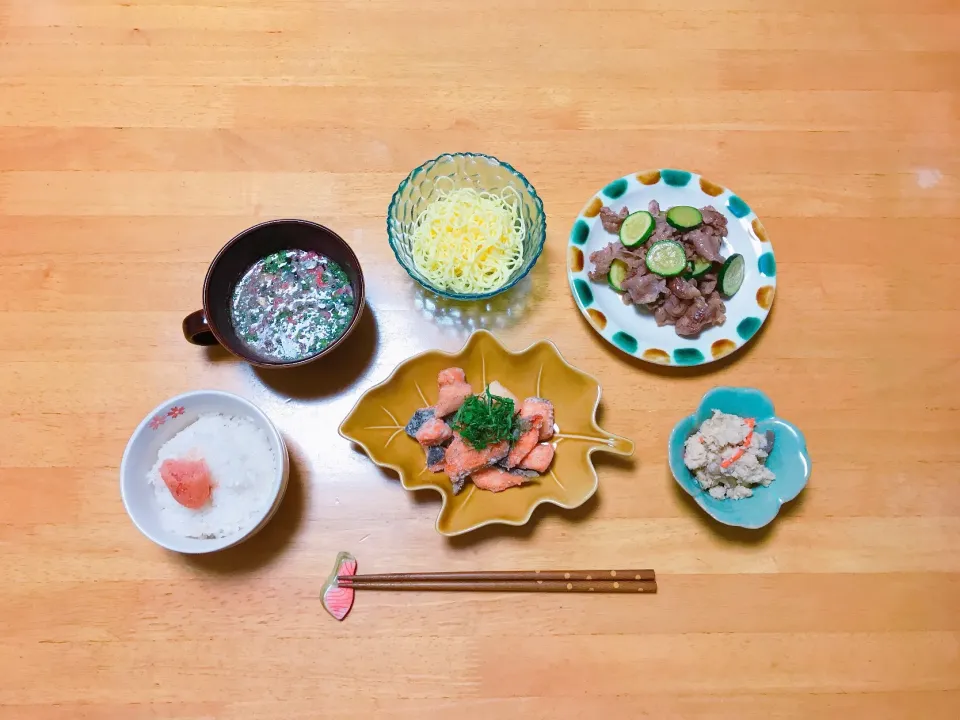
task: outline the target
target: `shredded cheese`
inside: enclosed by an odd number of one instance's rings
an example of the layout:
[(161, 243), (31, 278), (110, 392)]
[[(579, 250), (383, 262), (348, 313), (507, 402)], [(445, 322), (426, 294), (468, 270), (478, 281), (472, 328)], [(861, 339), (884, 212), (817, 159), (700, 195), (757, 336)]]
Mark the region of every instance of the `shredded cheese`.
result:
[(526, 231), (521, 209), (521, 197), (514, 188), (508, 187), (496, 194), (471, 188), (441, 190), (416, 220), (411, 235), (414, 267), (430, 284), (439, 289), (464, 294), (476, 294), (494, 291), (504, 286), (523, 262), (523, 243)]

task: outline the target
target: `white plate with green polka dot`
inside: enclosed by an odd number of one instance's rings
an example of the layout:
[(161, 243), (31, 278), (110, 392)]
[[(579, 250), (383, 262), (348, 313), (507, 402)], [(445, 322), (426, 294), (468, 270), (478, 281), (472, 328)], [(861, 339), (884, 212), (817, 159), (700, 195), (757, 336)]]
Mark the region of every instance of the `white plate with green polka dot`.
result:
[[(691, 172), (673, 169), (663, 169), (636, 173), (611, 182), (589, 200), (575, 221), (569, 239), (567, 253), (567, 274), (573, 296), (584, 317), (603, 338), (625, 353), (649, 362), (665, 365), (689, 366), (709, 363), (736, 351), (755, 336), (767, 318), (776, 293), (776, 263), (772, 246), (760, 220), (746, 203), (731, 191)], [(647, 209), (650, 200), (657, 200), (663, 211), (677, 205), (700, 207), (711, 205), (727, 217), (728, 234), (721, 248), (721, 255), (741, 254), (745, 261), (745, 276), (740, 290), (731, 298), (725, 298), (726, 320), (723, 325), (709, 328), (694, 338), (679, 337), (672, 326), (658, 327), (651, 313), (623, 303), (620, 295), (605, 282), (592, 282), (588, 276), (591, 253), (619, 239), (604, 230), (599, 218), (600, 207), (607, 206), (618, 212), (624, 205), (631, 211)]]

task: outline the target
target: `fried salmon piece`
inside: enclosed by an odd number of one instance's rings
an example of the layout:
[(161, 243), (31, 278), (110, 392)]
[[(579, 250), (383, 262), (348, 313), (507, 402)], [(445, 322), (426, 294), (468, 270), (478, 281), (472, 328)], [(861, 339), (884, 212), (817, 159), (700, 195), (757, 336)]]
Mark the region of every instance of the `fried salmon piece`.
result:
[(436, 415), (440, 417), (449, 416), (458, 410), (469, 396), (473, 395), (473, 390), (470, 384), (464, 382), (451, 384), (440, 386), (438, 400), (435, 406)]
[(459, 434), (454, 433), (454, 437), (445, 454), (444, 471), (456, 485), (468, 476), (506, 457), (509, 452), (509, 443), (505, 441), (489, 446), (481, 450), (476, 449), (467, 444)]
[(435, 414), (439, 417), (449, 416), (458, 410), (468, 396), (473, 395), (473, 389), (466, 381), (465, 373), (462, 368), (453, 367), (442, 370), (438, 375), (439, 398), (435, 406)]
[(466, 377), (463, 369), (456, 367), (452, 367), (441, 371), (438, 375), (438, 386), (441, 387), (448, 385), (466, 383)]
[(415, 433), (415, 439), (419, 442), (421, 446), (427, 447), (441, 445), (453, 436), (453, 432), (449, 425), (441, 419), (434, 417), (424, 422)]
[(532, 423), (539, 418), (541, 422), (539, 440), (544, 441), (550, 439), (554, 433), (554, 425), (555, 421), (553, 404), (548, 400), (536, 397), (528, 397), (522, 403), (520, 409), (520, 417)]
[(522, 433), (517, 441), (511, 449), (504, 464), (507, 469), (511, 469), (519, 465), (524, 458), (531, 452), (538, 443), (541, 431), (542, 419), (536, 418), (529, 426), (527, 430)]
[(554, 446), (545, 443), (536, 445), (523, 459), (518, 466), (522, 469), (526, 469), (535, 471), (542, 474), (547, 472), (553, 460), (555, 452)]
[(479, 489), (494, 492), (499, 492), (523, 484), (526, 479), (522, 476), (508, 472), (498, 467), (488, 467), (474, 473), (471, 478), (474, 483)]

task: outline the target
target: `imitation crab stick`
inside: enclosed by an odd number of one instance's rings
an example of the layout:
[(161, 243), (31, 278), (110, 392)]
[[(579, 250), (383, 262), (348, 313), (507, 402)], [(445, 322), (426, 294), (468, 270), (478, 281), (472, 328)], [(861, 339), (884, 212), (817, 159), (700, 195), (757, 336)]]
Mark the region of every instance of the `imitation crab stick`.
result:
[(720, 463), (722, 468), (727, 468), (742, 457), (746, 449), (751, 443), (756, 423), (755, 419), (751, 418), (746, 418), (744, 421), (750, 429), (743, 442), (738, 447), (734, 454)]

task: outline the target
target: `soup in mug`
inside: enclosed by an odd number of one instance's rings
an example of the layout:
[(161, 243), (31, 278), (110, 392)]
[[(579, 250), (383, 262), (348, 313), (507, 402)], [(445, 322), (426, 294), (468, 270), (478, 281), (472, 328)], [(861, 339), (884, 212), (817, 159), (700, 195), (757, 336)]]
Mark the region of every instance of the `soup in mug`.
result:
[(355, 313), (355, 298), (348, 276), (338, 263), (317, 252), (294, 249), (281, 251), (262, 258), (247, 270), (234, 289), (231, 300), (231, 317), (238, 339), (253, 352), (268, 360), (287, 362), (303, 360), (324, 350), (347, 330)]

